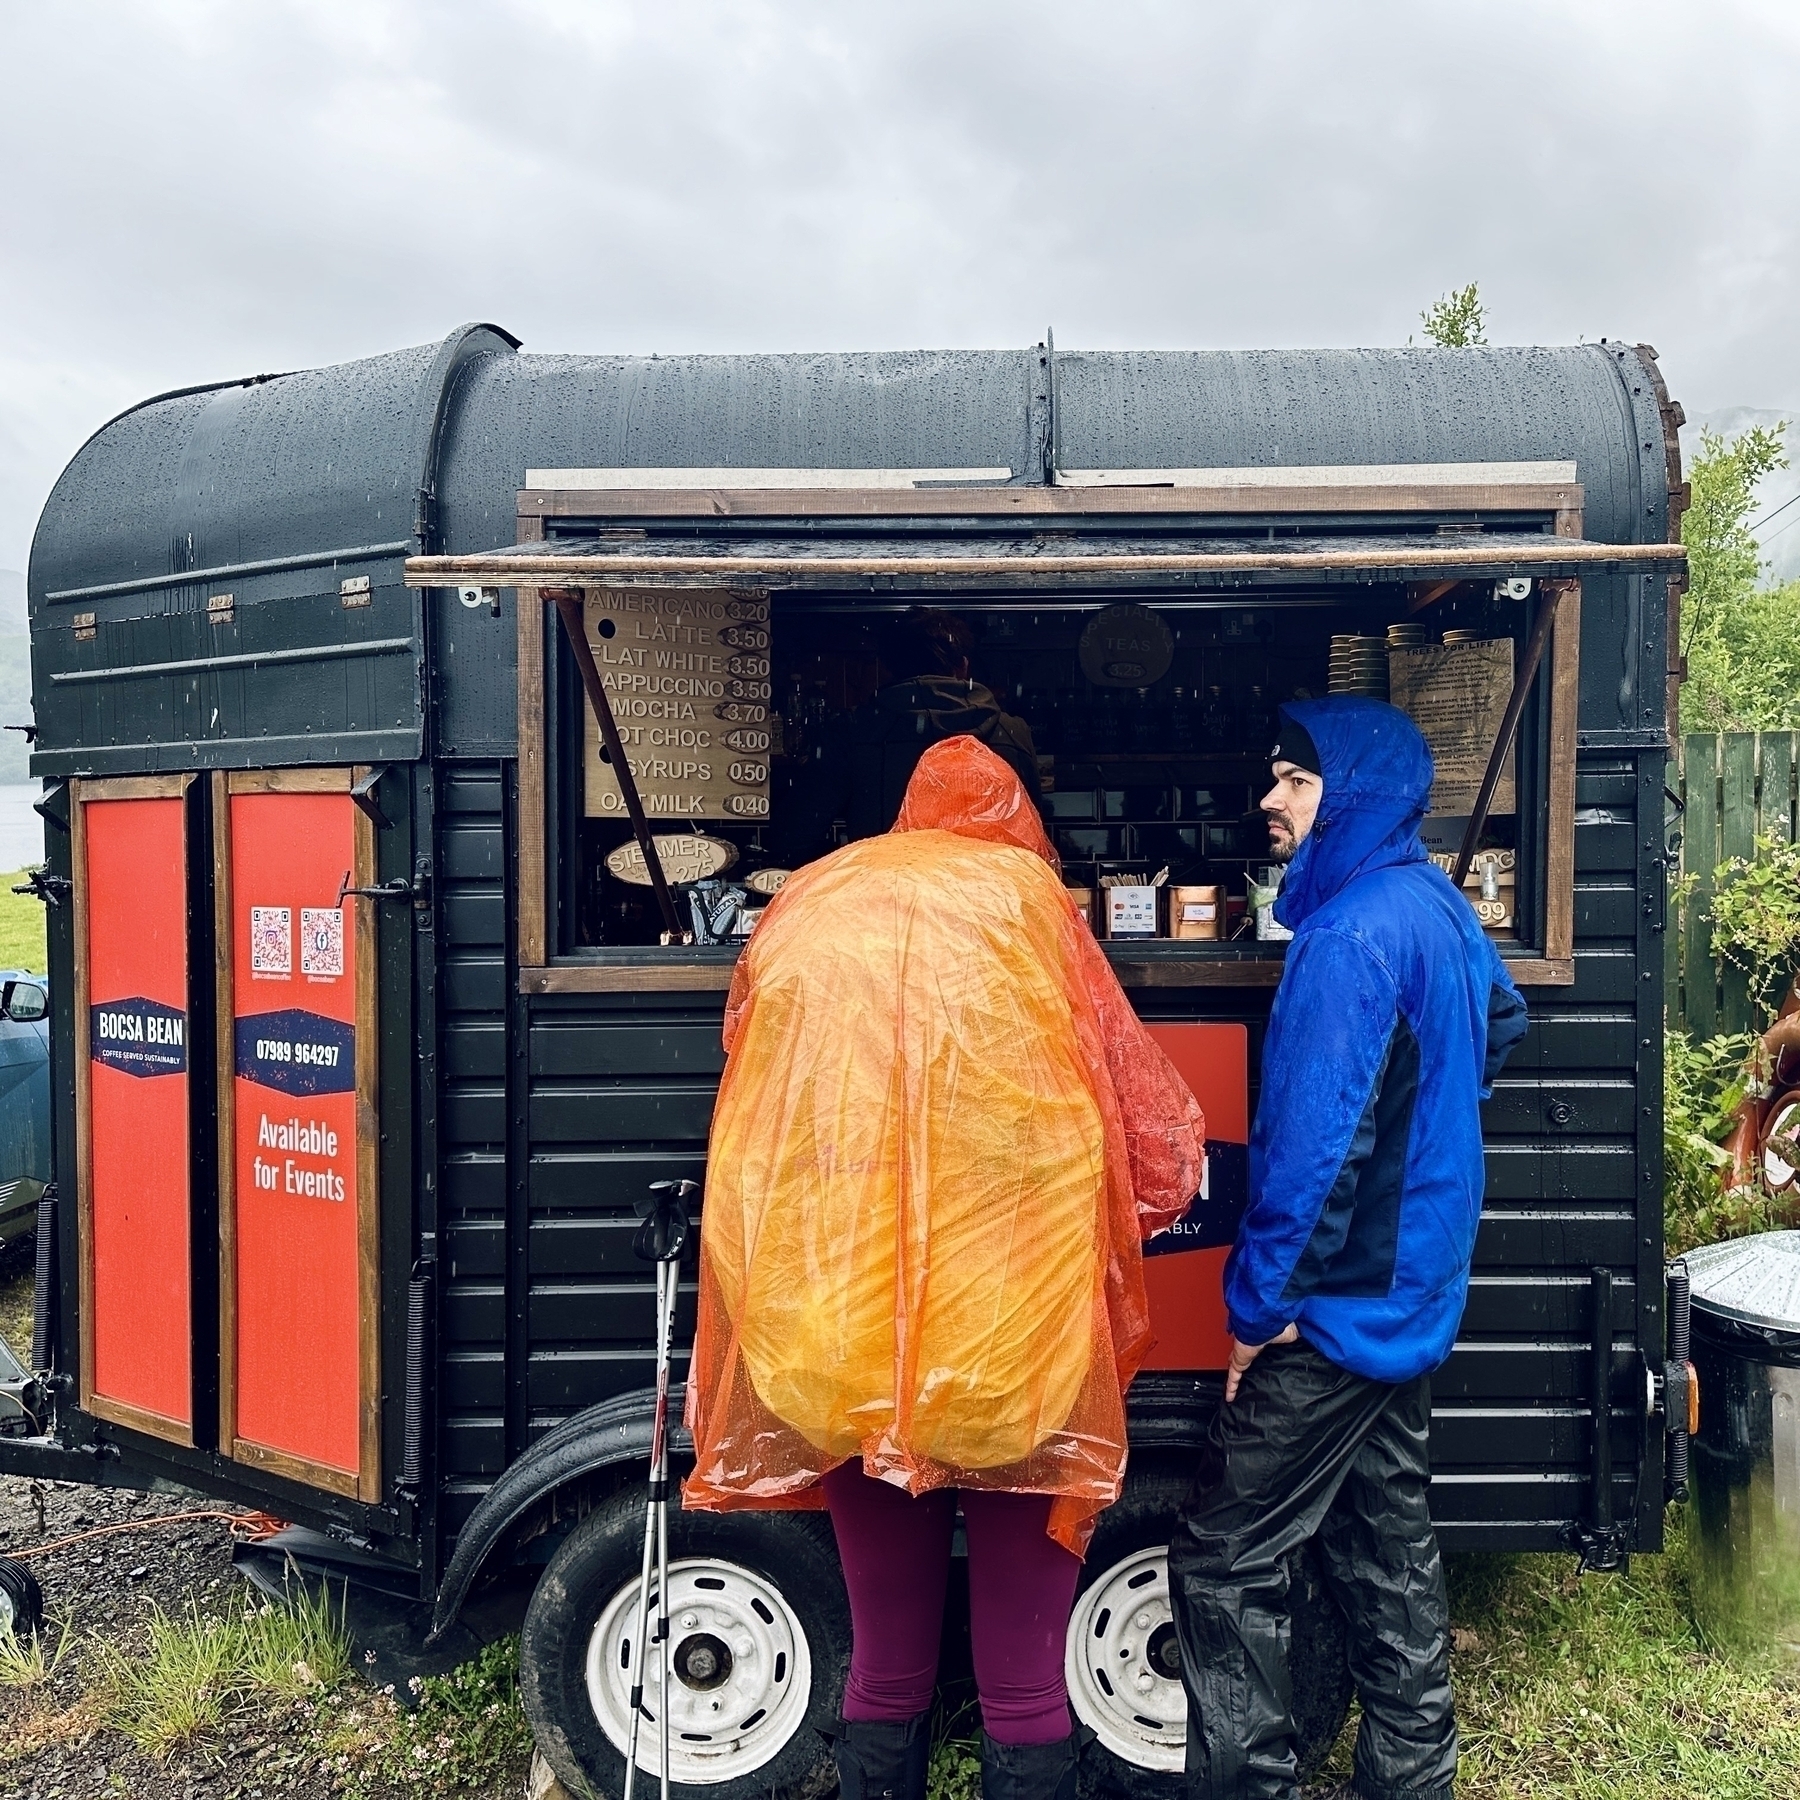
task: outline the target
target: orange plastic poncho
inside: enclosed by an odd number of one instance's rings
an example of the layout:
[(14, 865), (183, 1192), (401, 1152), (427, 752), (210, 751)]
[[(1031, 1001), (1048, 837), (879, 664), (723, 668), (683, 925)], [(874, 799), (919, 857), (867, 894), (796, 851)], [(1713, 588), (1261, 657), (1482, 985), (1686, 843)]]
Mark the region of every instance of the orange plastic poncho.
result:
[(770, 906), (737, 965), (724, 1025), (728, 1061), (714, 1112), (701, 1236), (700, 1307), (686, 1406), (697, 1457), (683, 1503), (699, 1509), (819, 1507), (821, 1475), (859, 1454), (866, 1472), (917, 1494), (945, 1484), (1054, 1495), (1050, 1535), (1080, 1554), (1097, 1513), (1118, 1496), (1126, 1459), (1124, 1392), (1150, 1343), (1140, 1241), (1178, 1218), (1200, 1184), (1204, 1128), (1199, 1106), (1139, 1021), (1057, 876), (1055, 854), (1015, 773), (972, 737), (938, 742), (921, 757), (892, 832), (848, 846), (795, 874)]

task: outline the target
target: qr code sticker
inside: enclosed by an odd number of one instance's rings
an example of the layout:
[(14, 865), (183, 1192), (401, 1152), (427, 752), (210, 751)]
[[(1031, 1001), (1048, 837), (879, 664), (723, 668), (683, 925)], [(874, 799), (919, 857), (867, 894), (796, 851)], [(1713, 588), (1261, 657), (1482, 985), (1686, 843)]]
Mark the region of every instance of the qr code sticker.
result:
[(337, 978), (344, 974), (344, 928), (343, 911), (339, 908), (302, 908), (301, 913), (301, 968), (304, 975), (317, 978)]
[(288, 976), (292, 971), (292, 911), (285, 907), (254, 907), (250, 908), (251, 971), (253, 975)]

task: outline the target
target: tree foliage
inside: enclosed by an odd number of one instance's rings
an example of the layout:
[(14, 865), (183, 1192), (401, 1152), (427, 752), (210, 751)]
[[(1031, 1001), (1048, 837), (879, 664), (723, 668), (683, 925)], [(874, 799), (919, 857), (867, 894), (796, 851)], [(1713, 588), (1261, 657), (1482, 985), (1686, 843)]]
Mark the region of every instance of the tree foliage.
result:
[(1477, 283), (1472, 282), (1460, 289), (1454, 289), (1427, 307), (1420, 315), (1423, 332), (1429, 342), (1439, 347), (1461, 348), (1486, 345), (1487, 310), (1480, 298)]
[(1688, 470), (1692, 499), (1682, 522), (1682, 537), (1689, 554), (1689, 586), (1683, 608), (1682, 637), (1688, 672), (1681, 699), (1682, 732), (1789, 729), (1800, 726), (1800, 581), (1776, 587), (1762, 585), (1763, 565), (1750, 524), (1760, 480), (1788, 463), (1784, 424), (1774, 428), (1754, 427), (1730, 439), (1706, 429)]
[(1800, 845), (1758, 834), (1753, 858), (1733, 857), (1720, 864), (1714, 872), (1715, 890), (1709, 908), (1712, 953), (1745, 972), (1752, 995), (1761, 1003), (1773, 1004), (1792, 976), (1800, 955)]

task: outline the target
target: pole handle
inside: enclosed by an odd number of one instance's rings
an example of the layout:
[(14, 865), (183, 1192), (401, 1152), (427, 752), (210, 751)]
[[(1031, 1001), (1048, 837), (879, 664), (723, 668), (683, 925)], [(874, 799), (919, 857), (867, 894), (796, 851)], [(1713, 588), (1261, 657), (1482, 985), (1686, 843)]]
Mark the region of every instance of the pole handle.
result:
[(635, 1213), (643, 1221), (634, 1240), (634, 1253), (643, 1260), (660, 1263), (677, 1261), (684, 1249), (691, 1227), (688, 1202), (701, 1193), (700, 1185), (688, 1179), (667, 1179), (650, 1184), (648, 1197), (635, 1202)]

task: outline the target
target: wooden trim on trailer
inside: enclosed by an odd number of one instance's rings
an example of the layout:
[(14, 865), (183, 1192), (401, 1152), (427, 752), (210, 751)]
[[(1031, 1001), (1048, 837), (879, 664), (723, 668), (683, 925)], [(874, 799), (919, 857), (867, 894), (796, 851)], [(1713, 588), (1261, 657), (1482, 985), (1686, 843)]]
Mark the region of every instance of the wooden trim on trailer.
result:
[(1560, 986), (1572, 986), (1576, 978), (1573, 957), (1560, 958), (1502, 958), (1503, 966), (1518, 987)]
[[(231, 897), (231, 797), (240, 794), (348, 794), (369, 767), (338, 767), (214, 772), (215, 930), (219, 1144), (220, 1354), (220, 1443), (224, 1453), (238, 1461), (325, 1491), (374, 1503), (381, 1498), (378, 1026), (377, 922), (372, 910), (357, 922), (354, 956), (357, 984), (355, 1076), (358, 1210), (358, 1470), (346, 1471), (239, 1437), (235, 1418), (236, 1280), (235, 1002)], [(375, 872), (374, 824), (360, 808), (352, 808), (352, 886), (372, 886)]]
[[(518, 695), (517, 796), (517, 934), (519, 962), (525, 966), (541, 966), (548, 961), (547, 931), (548, 879), (546, 852), (548, 790), (546, 758), (546, 708), (544, 606), (539, 589), (522, 587), (516, 591)], [(521, 517), (517, 525), (520, 543), (543, 540), (541, 519)]]
[(287, 1452), (261, 1445), (249, 1439), (237, 1437), (231, 1441), (230, 1452), (234, 1459), (302, 1484), (353, 1498), (359, 1498), (359, 1480), (356, 1474), (312, 1462)]
[(230, 775), (216, 770), (211, 779), (214, 860), (215, 1066), (218, 1141), (217, 1162), (219, 1285), (219, 1403), (218, 1444), (228, 1457), (236, 1454), (236, 1420), (235, 1405), (237, 1329), (235, 1141), (235, 1007), (231, 925), (232, 905), (230, 818)]
[(181, 798), (196, 778), (193, 772), (184, 773), (96, 778), (78, 778), (70, 783), (82, 800)]
[[(527, 995), (554, 994), (661, 992), (727, 992), (732, 982), (735, 962), (692, 963), (673, 951), (654, 960), (635, 958), (630, 961), (560, 964), (519, 970), (519, 990)], [(1195, 954), (1114, 961), (1113, 969), (1123, 987), (1217, 987), (1260, 988), (1278, 985), (1284, 965), (1283, 958), (1219, 959)]]
[(658, 991), (723, 992), (729, 989), (735, 964), (681, 960), (672, 952), (666, 960), (521, 966), (519, 972), (519, 992), (527, 995)]
[(554, 586), (729, 585), (763, 581), (779, 584), (784, 576), (841, 579), (868, 577), (1038, 578), (1228, 574), (1286, 574), (1480, 571), (1494, 566), (1524, 570), (1591, 567), (1663, 569), (1684, 567), (1685, 549), (1664, 543), (1618, 545), (1567, 540), (1549, 534), (1528, 543), (1494, 543), (1477, 535), (1460, 544), (1358, 550), (1098, 553), (1089, 555), (841, 556), (771, 553), (760, 555), (519, 554), (506, 552), (408, 558), (405, 567), (408, 587), (446, 586), (468, 581), (504, 587), (536, 582)]
[[(682, 961), (677, 951), (654, 960), (571, 963), (519, 968), (519, 992), (529, 995), (652, 992), (726, 992), (731, 985), (734, 963)], [(1163, 957), (1115, 960), (1112, 965), (1122, 987), (1264, 988), (1278, 985), (1286, 962), (1280, 957), (1234, 960), (1180, 954)], [(1572, 986), (1575, 977), (1573, 958), (1563, 957), (1504, 957), (1504, 966), (1518, 986)]]
[[(380, 1394), (380, 1240), (378, 1040), (378, 916), (375, 902), (364, 896), (365, 909), (356, 926), (354, 954), (357, 985), (355, 1090), (357, 1135), (359, 1328), (359, 1469), (351, 1490), (365, 1502), (378, 1502), (382, 1496)], [(373, 821), (361, 807), (352, 807), (354, 887), (372, 887), (376, 874), (376, 851)], [(370, 769), (361, 766), (351, 771), (350, 787), (366, 778)]]
[(1572, 969), (1574, 926), (1573, 887), (1581, 594), (1580, 582), (1571, 582), (1560, 598), (1552, 639), (1550, 677), (1549, 756), (1547, 788), (1548, 830), (1546, 849), (1544, 951), (1547, 962)]
[(195, 1440), (192, 1429), (183, 1422), (146, 1409), (98, 1395), (91, 1395), (83, 1403), (83, 1410), (94, 1417), (116, 1425), (139, 1431), (184, 1448), (194, 1448)]
[(349, 792), (353, 776), (341, 767), (303, 767), (299, 768), (235, 771), (229, 774), (229, 793), (234, 794), (305, 793), (309, 794)]
[(70, 823), (74, 951), (74, 990), (79, 1342), (79, 1403), (84, 1410), (91, 1410), (93, 1398), (93, 1250), (91, 1216), (91, 1112), (87, 1074), (90, 1052), (86, 898), (86, 852), (82, 781), (70, 782)]
[[(78, 1252), (78, 1404), (88, 1414), (190, 1449), (195, 1443), (193, 1421), (185, 1422), (97, 1394), (94, 1389), (94, 1276), (90, 996), (85, 806), (91, 801), (182, 798), (196, 777), (191, 773), (73, 780), (69, 783), (74, 957), (74, 1032), (76, 1127), (76, 1205)], [(185, 999), (192, 1001), (192, 968), (185, 970)], [(186, 860), (180, 877), (187, 888)], [(190, 1083), (196, 1076), (190, 1061), (188, 1076)], [(190, 1361), (189, 1384), (192, 1389), (193, 1371)]]
[(1016, 486), (935, 488), (697, 489), (527, 489), (516, 495), (519, 517), (617, 519), (799, 517), (1044, 517), (1194, 514), (1217, 515), (1381, 513), (1550, 513), (1584, 504), (1579, 483), (1421, 482), (1343, 486), (1298, 483), (1290, 486), (1146, 484), (1142, 485)]

